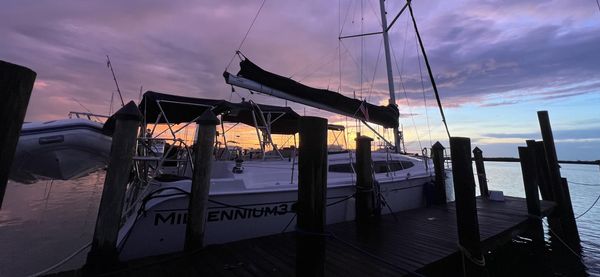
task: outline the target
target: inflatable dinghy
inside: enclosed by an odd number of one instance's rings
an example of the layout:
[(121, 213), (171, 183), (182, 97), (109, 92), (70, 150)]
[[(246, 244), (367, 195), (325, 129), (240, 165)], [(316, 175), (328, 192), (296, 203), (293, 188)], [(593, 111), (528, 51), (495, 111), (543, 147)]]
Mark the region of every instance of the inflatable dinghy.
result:
[(43, 122), (35, 122), (23, 124), (13, 163), (11, 167), (10, 179), (23, 183), (32, 183), (40, 179), (53, 179), (68, 180), (83, 176), (106, 166), (111, 146), (111, 137), (104, 134), (102, 130), (103, 124), (89, 120), (76, 118)]

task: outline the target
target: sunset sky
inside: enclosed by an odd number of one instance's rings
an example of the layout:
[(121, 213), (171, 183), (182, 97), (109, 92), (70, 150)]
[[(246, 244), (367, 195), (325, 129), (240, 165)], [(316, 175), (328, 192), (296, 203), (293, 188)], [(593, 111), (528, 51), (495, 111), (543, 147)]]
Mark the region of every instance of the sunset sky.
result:
[[(560, 0), (550, 1), (528, 0), (464, 0), (448, 1), (414, 0), (413, 8), (440, 93), (451, 135), (471, 137), (473, 146), (479, 146), (487, 156), (517, 156), (516, 146), (524, 144), (525, 139), (540, 138), (536, 110), (549, 110), (560, 159), (600, 160), (600, 8), (594, 0)], [(64, 118), (71, 111), (87, 109), (100, 114), (109, 114), (111, 96), (116, 89), (106, 62), (106, 55), (110, 55), (124, 98), (137, 101), (140, 89), (190, 96), (240, 101), (240, 96), (265, 104), (285, 105), (284, 101), (238, 89), (234, 94), (221, 77), (224, 70), (234, 73), (239, 69), (237, 57), (228, 65), (263, 1), (57, 1), (5, 0), (0, 11), (0, 59), (29, 67), (38, 73), (26, 119), (32, 121)], [(265, 69), (315, 87), (326, 88), (378, 104), (386, 104), (388, 96), (381, 36), (349, 39), (339, 42), (338, 36), (379, 31), (379, 0), (306, 1), (267, 0), (241, 49), (244, 55)], [(416, 151), (439, 139), (448, 144), (426, 71), (416, 44), (414, 31), (407, 12), (398, 19), (390, 33), (397, 100), (409, 150)], [(331, 123), (353, 126), (353, 121), (308, 107), (287, 103), (300, 114), (329, 117)], [(387, 0), (388, 22), (397, 14), (404, 2)], [(116, 97), (113, 109), (118, 108)]]

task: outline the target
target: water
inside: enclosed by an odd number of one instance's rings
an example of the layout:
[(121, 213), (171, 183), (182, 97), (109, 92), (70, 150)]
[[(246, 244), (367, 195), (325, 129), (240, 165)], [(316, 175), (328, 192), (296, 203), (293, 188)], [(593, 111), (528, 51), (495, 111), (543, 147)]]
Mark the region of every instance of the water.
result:
[[(561, 176), (567, 178), (570, 183), (569, 187), (574, 213), (576, 217), (582, 214), (591, 207), (600, 196), (600, 167), (596, 165), (574, 165), (566, 164), (561, 166)], [(581, 257), (586, 268), (586, 272), (591, 276), (600, 276), (600, 229), (597, 227), (600, 222), (600, 200), (598, 203), (584, 215), (577, 219), (577, 224), (581, 239), (582, 252)], [(525, 197), (524, 188), (522, 184), (522, 175), (519, 163), (490, 162), (486, 162), (485, 166), (488, 179), (488, 186), (490, 190), (499, 190), (503, 191), (505, 195)], [(566, 255), (567, 260), (573, 258), (572, 253), (565, 250), (562, 255)]]
[[(3, 206), (0, 212), (0, 276), (26, 276), (47, 268), (68, 256), (83, 245), (90, 242), (92, 237), (104, 180), (104, 172), (100, 171), (79, 179), (70, 181), (43, 181), (30, 185), (19, 184), (9, 181)], [(58, 271), (80, 267), (85, 261), (85, 251), (57, 270)]]
[[(37, 272), (53, 265), (91, 241), (105, 172), (101, 171), (73, 181), (44, 181), (30, 185), (26, 185), (10, 182), (7, 189), (4, 206), (0, 212), (0, 243), (2, 247), (0, 253), (0, 276), (26, 276)], [(600, 276), (600, 229), (596, 227), (600, 221), (600, 203), (577, 221), (582, 241), (582, 258), (589, 274), (593, 276)], [(489, 189), (503, 191), (505, 195), (525, 197), (519, 163), (485, 162)], [(600, 170), (599, 166), (581, 165), (562, 165), (561, 174), (571, 182), (600, 185)], [(600, 186), (588, 186), (571, 183), (570, 189), (575, 215), (579, 215), (589, 208), (600, 194)], [(78, 268), (85, 262), (86, 250), (73, 259), (52, 272)]]

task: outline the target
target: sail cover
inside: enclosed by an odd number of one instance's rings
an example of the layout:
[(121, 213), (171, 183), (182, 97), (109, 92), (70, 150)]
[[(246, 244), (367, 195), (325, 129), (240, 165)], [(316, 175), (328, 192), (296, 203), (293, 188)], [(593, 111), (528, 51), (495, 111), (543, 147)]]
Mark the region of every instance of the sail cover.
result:
[(145, 115), (146, 122), (151, 124), (155, 123), (162, 124), (168, 123), (175, 124), (195, 121), (205, 110), (210, 109), (217, 115), (221, 115), (224, 122), (235, 123), (242, 123), (251, 126), (255, 126), (254, 119), (255, 115), (259, 126), (264, 124), (260, 115), (261, 112), (265, 120), (270, 123), (270, 132), (273, 134), (294, 134), (298, 132), (298, 121), (300, 117), (297, 113), (290, 108), (270, 105), (256, 104), (246, 101), (234, 103), (223, 100), (197, 98), (180, 96), (150, 91), (146, 91), (139, 106), (141, 113)]
[(339, 93), (324, 89), (319, 89), (310, 87), (297, 82), (293, 80), (264, 70), (246, 58), (240, 62), (240, 70), (237, 76), (233, 76), (227, 72), (223, 73), (228, 84), (239, 86), (281, 98), (340, 114), (348, 116), (376, 124), (380, 125), (386, 128), (395, 128), (399, 126), (399, 112), (396, 106), (392, 105), (384, 106), (377, 106), (360, 100), (347, 97)]

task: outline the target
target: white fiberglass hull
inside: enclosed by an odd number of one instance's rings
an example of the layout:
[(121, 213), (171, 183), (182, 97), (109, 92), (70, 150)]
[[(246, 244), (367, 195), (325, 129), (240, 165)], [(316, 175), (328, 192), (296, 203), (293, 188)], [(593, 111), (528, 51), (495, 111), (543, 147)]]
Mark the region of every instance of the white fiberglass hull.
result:
[[(286, 179), (280, 163), (275, 162), (247, 163), (244, 174), (224, 176), (225, 171), (215, 172), (215, 167), (233, 167), (232, 163), (224, 162), (217, 162), (213, 167), (205, 240), (206, 244), (222, 243), (290, 231), (295, 229), (294, 204), (297, 200), (297, 176), (292, 185), (289, 168)], [(187, 217), (188, 196), (191, 180), (182, 180), (173, 182), (154, 182), (156, 193), (152, 194), (125, 223), (121, 230), (119, 237), (120, 259), (124, 260), (179, 251), (183, 250)], [(421, 207), (425, 205), (424, 185), (432, 180), (431, 174), (421, 169), (418, 175), (416, 166), (409, 175), (393, 176), (384, 173), (376, 175), (383, 197), (390, 207), (383, 207), (382, 214)], [(355, 207), (353, 195), (355, 190), (352, 174), (330, 173), (328, 174), (327, 207), (326, 219), (328, 224), (354, 220), (355, 216)]]
[(16, 181), (24, 183), (31, 183), (40, 178), (68, 180), (79, 177), (106, 166), (110, 152), (111, 138), (102, 133), (102, 124), (82, 119), (66, 119), (46, 122), (25, 123), (22, 128), (11, 169), (10, 178)]

